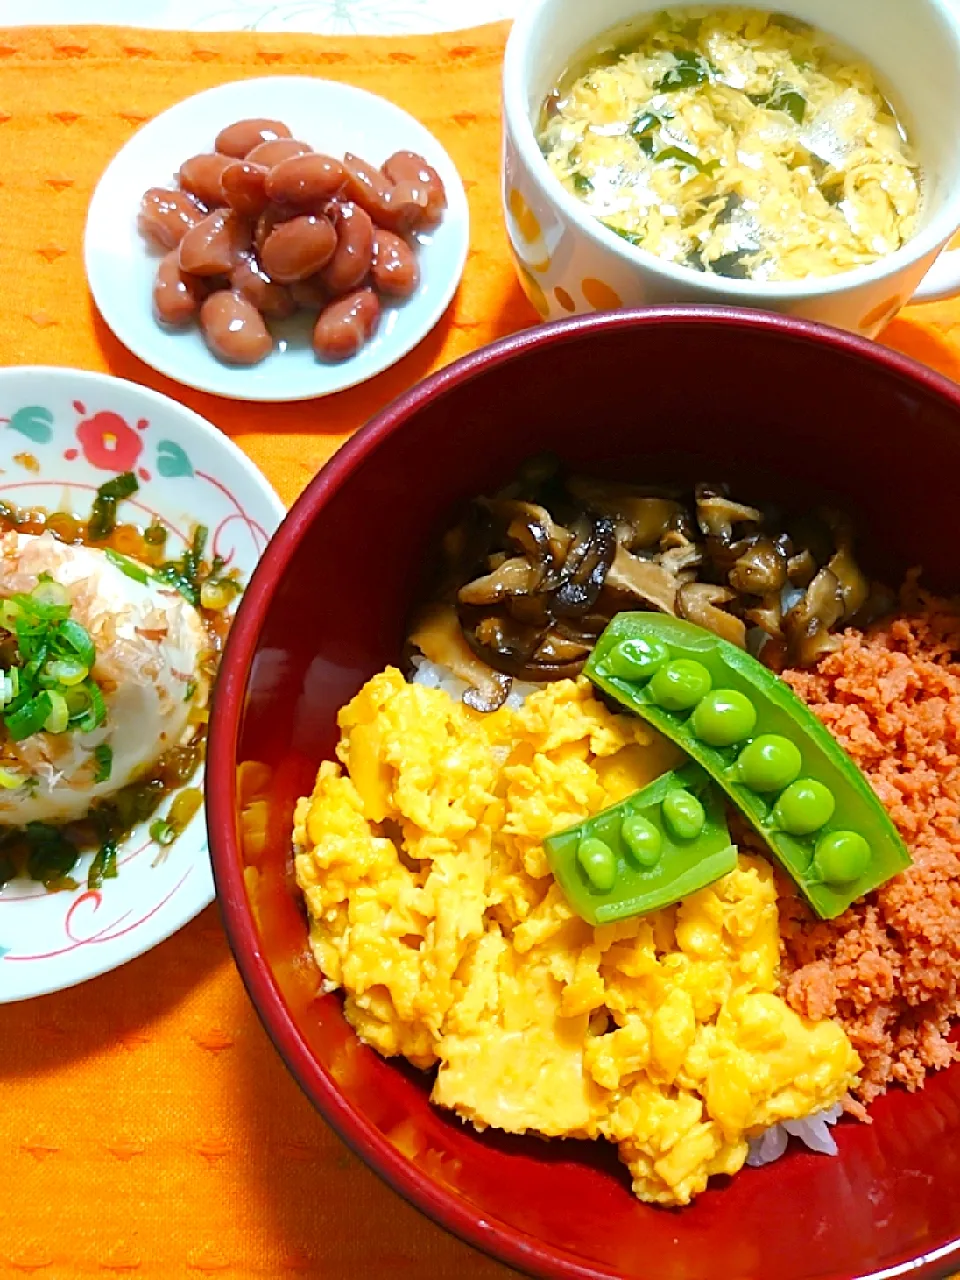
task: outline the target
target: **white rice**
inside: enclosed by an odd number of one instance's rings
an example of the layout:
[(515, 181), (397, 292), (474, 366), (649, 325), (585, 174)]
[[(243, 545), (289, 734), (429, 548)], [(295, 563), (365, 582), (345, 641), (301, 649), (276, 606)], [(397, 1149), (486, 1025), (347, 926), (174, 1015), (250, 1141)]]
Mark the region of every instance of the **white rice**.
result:
[[(836, 1124), (843, 1113), (842, 1105), (837, 1105), (803, 1119), (787, 1121), (773, 1126), (750, 1141), (750, 1151), (746, 1163), (753, 1167), (759, 1167), (775, 1161), (785, 1154), (791, 1136), (795, 1137), (813, 1151), (830, 1156), (838, 1155), (838, 1149), (830, 1127)], [(452, 698), (459, 699), (469, 686), (448, 669), (421, 656), (414, 656), (413, 661), (414, 670), (413, 682), (429, 688), (444, 689)], [(514, 680), (506, 702), (509, 707), (519, 708), (528, 696), (544, 686)]]

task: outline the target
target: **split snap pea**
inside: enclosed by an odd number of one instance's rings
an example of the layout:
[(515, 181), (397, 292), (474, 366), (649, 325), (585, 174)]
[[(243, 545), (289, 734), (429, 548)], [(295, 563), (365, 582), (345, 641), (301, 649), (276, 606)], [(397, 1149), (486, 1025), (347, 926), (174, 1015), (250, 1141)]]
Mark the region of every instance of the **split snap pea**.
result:
[[(743, 650), (684, 620), (653, 613), (618, 614), (600, 638), (584, 670), (597, 686), (661, 730), (701, 765), (757, 829), (821, 918), (835, 918), (854, 901), (910, 866), (910, 857), (888, 814), (862, 773), (821, 723), (785, 683)], [(629, 671), (625, 653), (655, 655)]]
[(699, 765), (692, 763), (661, 777), (632, 796), (576, 826), (550, 836), (544, 843), (550, 867), (574, 911), (595, 926), (653, 911), (679, 901), (736, 869), (737, 851), (729, 836), (723, 793)]

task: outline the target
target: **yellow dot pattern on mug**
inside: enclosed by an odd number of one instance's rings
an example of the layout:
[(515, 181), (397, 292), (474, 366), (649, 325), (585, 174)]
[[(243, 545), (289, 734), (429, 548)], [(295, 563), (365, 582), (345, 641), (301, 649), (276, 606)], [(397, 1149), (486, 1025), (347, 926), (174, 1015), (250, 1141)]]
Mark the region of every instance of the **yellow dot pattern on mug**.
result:
[(892, 319), (901, 306), (901, 301), (899, 297), (893, 297), (885, 300), (872, 309), (862, 320), (860, 326), (865, 332), (876, 326)]
[(542, 229), (538, 219), (518, 190), (514, 187), (510, 192), (508, 199), (508, 206), (521, 238), (528, 243), (533, 244), (542, 237)]
[(518, 260), (517, 267), (519, 281), (528, 299), (541, 316), (545, 318), (549, 315), (550, 305), (542, 288), (525, 267)]
[(601, 311), (614, 310), (620, 308), (624, 305), (618, 293), (610, 286), (596, 278), (588, 277), (581, 281), (581, 290), (586, 301), (594, 310)]
[(555, 297), (562, 308), (569, 313), (573, 313), (576, 309), (576, 305), (573, 299), (567, 291), (561, 286), (557, 286), (554, 290)]

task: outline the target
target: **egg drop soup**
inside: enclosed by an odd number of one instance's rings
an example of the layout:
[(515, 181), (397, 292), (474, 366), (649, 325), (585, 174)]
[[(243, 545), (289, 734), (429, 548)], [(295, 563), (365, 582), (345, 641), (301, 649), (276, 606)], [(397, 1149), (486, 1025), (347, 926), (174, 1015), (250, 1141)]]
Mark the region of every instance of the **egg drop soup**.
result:
[(916, 231), (922, 203), (922, 176), (902, 122), (869, 66), (819, 31), (791, 17), (746, 9), (676, 8), (606, 37), (567, 71), (543, 107), (537, 133), (541, 149), (555, 176), (605, 225), (631, 243), (675, 264), (732, 278), (785, 282), (826, 276), (869, 264), (899, 249)]

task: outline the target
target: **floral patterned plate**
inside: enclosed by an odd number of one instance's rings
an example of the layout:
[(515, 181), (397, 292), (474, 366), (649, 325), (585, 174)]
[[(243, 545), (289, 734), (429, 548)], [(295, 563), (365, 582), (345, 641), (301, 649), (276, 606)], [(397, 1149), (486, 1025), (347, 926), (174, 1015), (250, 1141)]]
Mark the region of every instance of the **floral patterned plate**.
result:
[[(90, 203), (85, 238), (85, 263), (89, 286), (101, 314), (116, 336), (139, 358), (176, 381), (225, 397), (271, 402), (294, 401), (328, 395), (374, 377), (413, 349), (438, 324), (460, 281), (468, 251), (469, 215), (464, 187), (453, 162), (437, 140), (416, 119), (384, 99), (349, 85), (310, 77), (279, 76), (222, 84), (178, 103), (142, 127), (116, 155), (101, 178)], [(138, 230), (137, 215), (143, 191), (156, 186), (172, 187), (179, 167), (188, 156), (211, 148), (221, 128), (250, 115), (283, 120), (296, 135), (320, 151), (339, 157), (349, 150), (378, 166), (397, 150), (413, 150), (426, 158), (444, 181), (449, 205), (437, 229), (417, 234), (420, 284), (409, 300), (384, 307), (377, 333), (352, 359), (325, 364), (314, 355), (310, 340), (315, 314), (303, 312), (270, 325), (277, 342), (271, 355), (253, 367), (230, 366), (219, 361), (207, 348), (197, 328), (178, 331), (161, 328), (152, 314), (152, 287), (161, 251), (149, 249)]]
[[(103, 375), (65, 369), (29, 368), (0, 369), (0, 502), (87, 515), (96, 489), (117, 472), (135, 471), (140, 491), (121, 506), (121, 518), (138, 524), (156, 516), (167, 526), (171, 557), (178, 556), (198, 522), (209, 529), (209, 547), (248, 578), (285, 511), (267, 482), (232, 442), (199, 416), (156, 392)], [(0, 889), (0, 1002), (27, 998), (73, 985), (109, 970), (153, 947), (195, 916), (214, 896), (202, 808), (163, 858), (143, 827), (135, 831), (119, 849), (119, 875), (92, 892), (84, 887), (89, 855), (74, 874), (81, 888), (49, 894), (40, 884), (17, 879)]]

